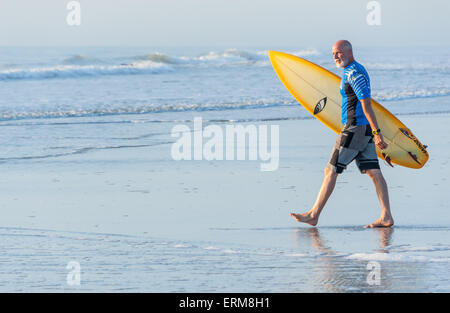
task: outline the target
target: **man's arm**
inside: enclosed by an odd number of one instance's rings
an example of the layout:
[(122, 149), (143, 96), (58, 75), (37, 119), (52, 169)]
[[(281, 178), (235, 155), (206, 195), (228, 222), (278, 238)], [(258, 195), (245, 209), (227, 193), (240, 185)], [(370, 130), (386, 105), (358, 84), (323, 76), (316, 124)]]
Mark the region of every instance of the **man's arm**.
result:
[[(363, 98), (365, 99), (360, 99), (361, 104), (365, 115), (372, 129), (372, 130), (376, 130), (379, 128), (377, 122), (376, 117), (371, 104), (371, 98)], [(377, 135), (374, 135), (374, 141), (377, 146), (382, 150), (388, 147), (387, 143), (384, 140), (382, 135), (381, 133)]]

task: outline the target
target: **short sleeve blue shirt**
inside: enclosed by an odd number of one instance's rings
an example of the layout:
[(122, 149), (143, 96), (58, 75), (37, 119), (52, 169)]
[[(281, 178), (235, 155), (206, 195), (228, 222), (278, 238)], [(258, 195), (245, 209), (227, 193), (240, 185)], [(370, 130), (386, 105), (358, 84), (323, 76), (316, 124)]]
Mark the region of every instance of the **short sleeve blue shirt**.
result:
[(365, 125), (370, 124), (364, 114), (360, 100), (371, 97), (369, 75), (363, 66), (355, 61), (354, 61), (345, 67), (340, 86), (340, 92), (342, 96), (342, 124), (344, 125), (348, 124), (353, 125)]

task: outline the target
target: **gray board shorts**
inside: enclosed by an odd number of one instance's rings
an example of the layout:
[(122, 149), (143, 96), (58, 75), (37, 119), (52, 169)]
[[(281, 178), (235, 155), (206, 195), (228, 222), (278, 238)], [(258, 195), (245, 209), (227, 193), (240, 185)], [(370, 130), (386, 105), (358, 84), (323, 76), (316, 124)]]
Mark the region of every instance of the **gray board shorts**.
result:
[(380, 169), (372, 132), (370, 125), (362, 125), (358, 126), (354, 125), (345, 125), (344, 129), (340, 133), (333, 148), (327, 167), (337, 173), (341, 173), (354, 159), (359, 170), (363, 174), (369, 169)]

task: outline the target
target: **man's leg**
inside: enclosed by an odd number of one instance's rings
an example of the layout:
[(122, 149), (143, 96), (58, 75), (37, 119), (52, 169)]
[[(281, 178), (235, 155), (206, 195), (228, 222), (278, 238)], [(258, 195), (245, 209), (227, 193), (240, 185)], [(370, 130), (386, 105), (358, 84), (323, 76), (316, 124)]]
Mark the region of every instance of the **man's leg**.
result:
[(324, 179), (315, 203), (312, 209), (306, 213), (300, 214), (291, 213), (290, 215), (294, 217), (297, 221), (307, 223), (313, 226), (317, 225), (320, 214), (322, 210), (334, 189), (336, 182), (338, 174), (329, 168), (325, 166), (324, 173)]
[(373, 223), (365, 226), (366, 228), (381, 227), (391, 227), (394, 223), (394, 221), (391, 214), (389, 200), (388, 190), (386, 182), (382, 174), (380, 169), (368, 169), (366, 172), (373, 182), (375, 186), (376, 192), (381, 205), (381, 214), (380, 218)]

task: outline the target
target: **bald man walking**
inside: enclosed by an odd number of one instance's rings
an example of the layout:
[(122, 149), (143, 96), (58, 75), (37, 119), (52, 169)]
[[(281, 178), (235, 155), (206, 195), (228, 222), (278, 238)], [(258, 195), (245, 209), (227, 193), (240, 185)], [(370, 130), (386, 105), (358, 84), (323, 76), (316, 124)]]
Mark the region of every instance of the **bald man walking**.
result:
[(383, 139), (382, 132), (378, 127), (377, 120), (371, 105), (370, 86), (369, 76), (364, 67), (354, 60), (351, 43), (345, 40), (340, 40), (333, 45), (332, 52), (336, 66), (344, 69), (340, 89), (342, 97), (342, 123), (344, 127), (337, 139), (329, 161), (324, 171), (324, 179), (315, 203), (311, 210), (305, 213), (290, 213), (296, 220), (313, 226), (317, 225), (321, 212), (334, 189), (338, 175), (354, 160), (362, 174), (367, 174), (373, 181), (381, 207), (381, 217), (373, 223), (365, 226), (366, 228), (381, 227), (391, 227), (394, 223), (390, 210), (389, 199), (387, 185), (379, 166), (375, 145), (384, 150), (387, 146)]

